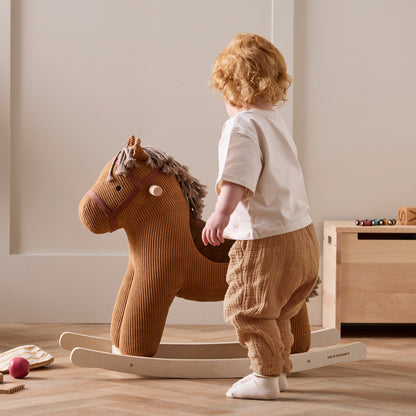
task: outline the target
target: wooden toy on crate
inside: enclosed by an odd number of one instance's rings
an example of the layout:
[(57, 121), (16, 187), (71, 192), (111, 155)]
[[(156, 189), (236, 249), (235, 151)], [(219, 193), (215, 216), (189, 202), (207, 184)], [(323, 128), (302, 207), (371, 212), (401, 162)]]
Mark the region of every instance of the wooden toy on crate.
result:
[[(65, 349), (72, 350), (70, 361), (77, 366), (101, 368), (153, 377), (176, 378), (225, 378), (242, 377), (250, 373), (247, 349), (235, 342), (223, 343), (163, 344), (161, 339), (170, 305), (175, 297), (198, 301), (222, 301), (227, 288), (226, 275), (228, 264), (228, 252), (234, 241), (229, 241), (220, 246), (204, 246), (200, 235), (205, 224), (201, 219), (205, 187), (190, 175), (187, 168), (156, 148), (149, 146), (141, 146), (141, 141), (131, 136), (125, 148), (105, 166), (96, 183), (82, 199), (79, 209), (80, 218), (85, 227), (95, 233), (101, 234), (124, 228), (129, 240), (129, 263), (114, 307), (109, 339), (71, 333), (62, 333), (59, 344)], [(308, 350), (320, 346), (329, 346), (339, 343), (339, 333), (335, 328), (311, 332), (305, 303), (299, 313), (291, 319), (294, 341), (291, 358), (294, 372), (337, 363), (360, 360), (366, 356), (366, 347), (361, 343), (353, 343), (320, 350)]]
[(396, 220), (394, 219), (388, 219), (390, 220), (384, 219), (375, 219), (371, 220), (367, 219), (365, 220), (361, 220), (357, 219), (354, 223), (358, 226), (373, 226), (390, 225), (394, 225), (396, 224)]
[(416, 225), (416, 207), (402, 207), (398, 208), (398, 224), (401, 225)]

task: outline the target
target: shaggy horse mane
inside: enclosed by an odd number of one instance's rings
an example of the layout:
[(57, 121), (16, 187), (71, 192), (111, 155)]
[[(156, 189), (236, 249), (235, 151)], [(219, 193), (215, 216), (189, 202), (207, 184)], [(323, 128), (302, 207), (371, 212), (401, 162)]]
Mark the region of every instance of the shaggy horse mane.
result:
[(156, 147), (146, 145), (142, 147), (148, 158), (145, 163), (152, 168), (159, 168), (161, 172), (167, 175), (174, 175), (178, 182), (185, 197), (188, 201), (191, 210), (195, 218), (200, 219), (201, 217), (204, 206), (203, 199), (207, 193), (206, 186), (202, 184), (194, 177), (189, 172), (189, 168), (179, 163), (171, 156), (165, 153)]
[[(184, 195), (188, 202), (193, 216), (197, 219), (201, 219), (202, 213), (204, 207), (203, 198), (207, 195), (206, 186), (201, 184), (198, 180), (189, 173), (189, 168), (177, 162), (174, 158), (155, 147), (147, 145), (141, 147), (147, 157), (144, 162), (151, 168), (159, 168), (161, 172), (169, 176), (174, 175), (176, 178)], [(132, 168), (138, 164), (134, 156), (134, 148), (131, 146), (121, 150), (114, 159), (107, 178), (107, 182), (113, 180), (113, 169), (117, 163), (117, 168), (114, 174), (120, 174), (126, 177), (127, 170)]]

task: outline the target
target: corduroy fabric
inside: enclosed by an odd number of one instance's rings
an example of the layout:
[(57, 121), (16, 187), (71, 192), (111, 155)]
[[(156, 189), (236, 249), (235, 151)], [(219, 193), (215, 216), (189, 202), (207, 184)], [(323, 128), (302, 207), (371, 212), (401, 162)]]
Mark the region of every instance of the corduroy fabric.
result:
[[(228, 265), (226, 253), (213, 253), (219, 250), (228, 252), (230, 244), (217, 247), (204, 247), (201, 241), (195, 243), (192, 234), (200, 236), (200, 231), (203, 226), (200, 220), (192, 219), (189, 206), (174, 175), (167, 175), (162, 173), (156, 177), (152, 183), (161, 187), (164, 191), (160, 197), (155, 197), (149, 194), (146, 189), (139, 193), (126, 208), (121, 211), (117, 217), (117, 225), (124, 229), (128, 237), (129, 245), (129, 263), (114, 306), (111, 328), (111, 338), (113, 343), (123, 354), (147, 356), (154, 355), (159, 345), (169, 308), (175, 296), (197, 301), (222, 301), (227, 289), (226, 276)], [(109, 209), (114, 209), (131, 191), (133, 186), (128, 179), (121, 175), (114, 175), (114, 180), (106, 181), (112, 160), (105, 167), (92, 189), (106, 204)], [(95, 233), (105, 233), (110, 231), (110, 225), (107, 219), (90, 197), (86, 194), (79, 205), (80, 219), (86, 228)], [(305, 352), (309, 347), (310, 328), (305, 306), (305, 312), (292, 319), (292, 328), (295, 332), (297, 350), (291, 352)], [(138, 161), (137, 166), (131, 169), (134, 175), (139, 178), (145, 178), (153, 169), (142, 161)], [(215, 262), (208, 258), (216, 258)]]
[(128, 233), (130, 262), (114, 308), (111, 331), (111, 338), (114, 344), (119, 347), (123, 354), (152, 356), (156, 351), (162, 335), (168, 310), (175, 296), (179, 296), (186, 299), (202, 301), (222, 301), (226, 288), (225, 278), (227, 263), (215, 263), (202, 256), (195, 247), (189, 228), (189, 209), (185, 200), (177, 209), (167, 212), (153, 221), (145, 224), (134, 233)]
[(224, 307), (225, 319), (234, 326), (240, 343), (248, 348), (248, 355), (251, 361), (251, 368), (255, 373), (267, 376), (279, 376), (282, 372), (290, 374), (292, 366), (289, 356), (294, 342), (294, 337), (291, 330), (290, 319), (301, 312), (305, 315), (305, 300), (313, 289), (318, 278), (319, 268), (319, 248), (313, 224), (307, 227), (293, 232), (263, 239), (240, 241), (235, 243), (230, 252), (230, 263), (227, 274), (228, 289), (225, 298)]
[(299, 312), (295, 316), (290, 319), (291, 331), (293, 335), (294, 340), (293, 344), (291, 348), (291, 353), (297, 353), (306, 352), (310, 349), (311, 341), (311, 331), (307, 307), (307, 303), (305, 301), (302, 307)]

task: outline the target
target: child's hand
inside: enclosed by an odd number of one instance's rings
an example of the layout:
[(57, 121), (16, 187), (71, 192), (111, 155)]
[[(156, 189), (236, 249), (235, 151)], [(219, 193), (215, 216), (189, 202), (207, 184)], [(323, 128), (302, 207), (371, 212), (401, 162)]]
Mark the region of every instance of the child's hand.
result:
[(242, 186), (231, 182), (224, 181), (222, 185), (220, 193), (214, 213), (209, 218), (202, 232), (202, 240), (205, 246), (209, 244), (216, 246), (224, 242), (223, 231), (230, 221), (230, 217), (237, 205), (242, 199), (246, 189)]
[(202, 232), (202, 240), (205, 246), (209, 244), (216, 246), (224, 243), (224, 239), (223, 234), (225, 228), (228, 224), (231, 216), (215, 211), (209, 218)]

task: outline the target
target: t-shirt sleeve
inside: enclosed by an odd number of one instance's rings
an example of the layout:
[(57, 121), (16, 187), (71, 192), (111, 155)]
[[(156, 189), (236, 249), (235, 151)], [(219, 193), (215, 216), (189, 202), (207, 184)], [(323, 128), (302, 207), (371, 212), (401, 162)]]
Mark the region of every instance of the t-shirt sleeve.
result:
[(243, 198), (246, 200), (251, 199), (255, 192), (262, 169), (262, 157), (260, 148), (256, 136), (240, 130), (234, 130), (229, 133), (228, 137), (223, 137), (220, 145), (219, 152), (220, 167), (219, 174), (216, 185), (216, 192), (219, 195), (223, 181), (231, 182), (246, 187), (246, 192)]

